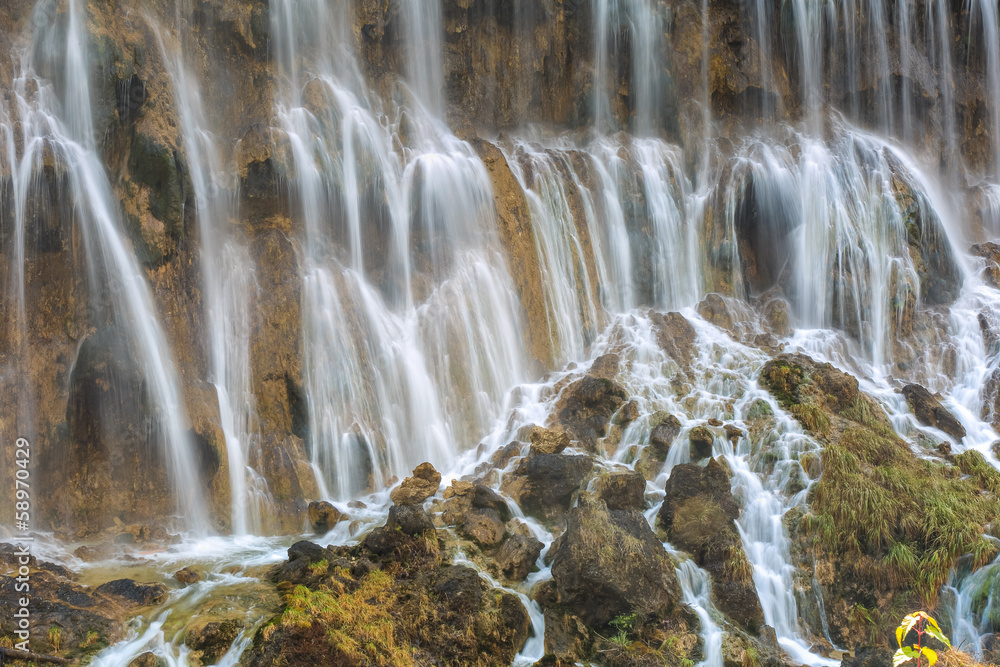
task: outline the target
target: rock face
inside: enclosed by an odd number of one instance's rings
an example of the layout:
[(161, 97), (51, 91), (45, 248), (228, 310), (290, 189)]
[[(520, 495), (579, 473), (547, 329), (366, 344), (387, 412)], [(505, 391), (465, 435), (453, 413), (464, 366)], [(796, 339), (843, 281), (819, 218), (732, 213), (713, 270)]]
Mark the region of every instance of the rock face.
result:
[(678, 586), (671, 560), (641, 515), (635, 511), (609, 510), (603, 502), (595, 499), (581, 499), (580, 505), (572, 509), (567, 518), (567, 529), (552, 546), (552, 572), (560, 603), (577, 615), (589, 626), (597, 628), (605, 626), (618, 615), (630, 613), (663, 615), (669, 613), (679, 598)]
[(966, 431), (959, 421), (923, 386), (915, 384), (905, 385), (902, 391), (910, 408), (921, 423), (938, 428), (960, 441), (965, 437)]

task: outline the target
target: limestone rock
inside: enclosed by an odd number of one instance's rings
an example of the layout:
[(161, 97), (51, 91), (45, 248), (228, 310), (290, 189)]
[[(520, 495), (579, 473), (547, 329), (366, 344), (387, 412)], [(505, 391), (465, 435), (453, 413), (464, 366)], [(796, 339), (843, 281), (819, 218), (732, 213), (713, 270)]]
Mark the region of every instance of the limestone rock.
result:
[(330, 503), (326, 501), (314, 501), (309, 503), (308, 508), (308, 517), (310, 525), (316, 533), (325, 533), (335, 526), (338, 522), (348, 518)]
[(441, 479), (441, 474), (435, 470), (431, 464), (425, 462), (416, 467), (413, 472), (413, 476), (407, 478), (389, 494), (391, 499), (396, 505), (404, 505), (421, 503), (438, 491)]
[(599, 476), (596, 481), (595, 495), (604, 501), (609, 510), (641, 510), (645, 508), (645, 496), (646, 480), (640, 473), (630, 470), (615, 470)]
[(922, 386), (917, 384), (905, 385), (902, 391), (910, 408), (921, 423), (938, 428), (959, 441), (966, 436), (966, 431), (959, 421), (942, 405), (938, 399)]
[(569, 509), (573, 495), (578, 491), (583, 480), (592, 471), (593, 461), (589, 456), (572, 456), (556, 454), (541, 454), (522, 460), (512, 474), (504, 477), (503, 490), (514, 499), (526, 514), (551, 519), (556, 517)]
[(114, 596), (125, 601), (125, 603), (137, 606), (149, 606), (161, 604), (166, 600), (168, 590), (164, 585), (157, 583), (140, 583), (130, 579), (120, 579), (105, 583), (95, 589), (95, 593)]
[(531, 444), (530, 451), (534, 454), (559, 454), (571, 444), (569, 436), (563, 432), (538, 426), (533, 426), (528, 437)]
[(580, 504), (569, 512), (566, 531), (552, 545), (552, 573), (557, 589), (560, 603), (591, 627), (602, 627), (621, 613), (634, 613), (640, 615), (668, 613), (679, 598), (679, 591), (672, 562), (640, 513), (627, 511), (609, 511), (601, 500), (582, 498)]
[(596, 451), (598, 439), (606, 435), (608, 423), (612, 416), (628, 398), (626, 391), (612, 380), (589, 375), (566, 386), (560, 395), (554, 410), (554, 422), (561, 426), (571, 439), (579, 441), (587, 450)]
[(755, 632), (763, 622), (763, 614), (752, 577), (752, 568), (746, 558), (735, 522), (739, 515), (739, 509), (731, 494), (729, 476), (721, 464), (714, 458), (704, 467), (693, 464), (682, 464), (673, 468), (665, 486), (665, 497), (658, 516), (671, 544), (691, 554), (697, 563), (712, 576), (714, 597), (717, 606), (733, 620), (751, 632)]
[(185, 635), (184, 643), (192, 650), (201, 652), (201, 663), (207, 665), (216, 663), (230, 648), (244, 626), (244, 621), (232, 619), (218, 622), (210, 622), (199, 628), (188, 629)]
[(483, 547), (491, 547), (500, 543), (504, 535), (504, 526), (498, 513), (492, 509), (474, 509), (466, 514), (465, 521), (462, 527), (462, 532), (467, 536), (475, 541)]
[(502, 522), (509, 521), (512, 515), (509, 507), (503, 497), (484, 484), (477, 483), (474, 488), (472, 503), (473, 507), (495, 511)]
[(690, 456), (693, 461), (698, 461), (712, 456), (712, 449), (714, 441), (714, 435), (710, 429), (705, 426), (698, 426), (691, 430), (689, 434), (690, 450)]
[(201, 573), (190, 567), (185, 567), (174, 573), (173, 578), (183, 584), (187, 585), (195, 583), (201, 580)]
[(523, 581), (531, 571), (541, 552), (544, 545), (538, 540), (530, 536), (518, 535), (513, 535), (506, 539), (494, 555), (495, 560), (500, 571), (504, 576), (513, 581)]

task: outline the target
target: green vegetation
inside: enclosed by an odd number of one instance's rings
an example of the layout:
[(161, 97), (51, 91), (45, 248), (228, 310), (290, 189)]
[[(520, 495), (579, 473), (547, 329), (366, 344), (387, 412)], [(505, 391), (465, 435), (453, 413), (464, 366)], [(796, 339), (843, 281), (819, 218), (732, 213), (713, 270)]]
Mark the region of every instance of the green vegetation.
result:
[(615, 635), (610, 638), (612, 642), (620, 646), (628, 646), (631, 642), (629, 637), (629, 633), (635, 624), (637, 616), (634, 612), (629, 614), (622, 614), (614, 618), (610, 623), (611, 626), (615, 627), (617, 631)]
[(394, 622), (387, 609), (395, 602), (391, 592), (394, 581), (392, 576), (380, 570), (374, 570), (357, 582), (358, 586), (353, 592), (322, 590), (311, 590), (304, 586), (296, 586), (289, 597), (280, 624), (284, 627), (307, 629), (317, 626), (325, 628), (327, 640), (334, 651), (342, 654), (349, 663), (405, 666), (414, 664), (412, 656), (396, 644)]
[(49, 641), (53, 648), (54, 652), (58, 652), (60, 647), (61, 639), (61, 628), (58, 626), (51, 626), (48, 632), (48, 637)]
[[(882, 408), (873, 399), (858, 390), (856, 379), (826, 364), (818, 364), (799, 354), (775, 358), (762, 369), (761, 381), (809, 432), (823, 441), (822, 476), (810, 491), (810, 513), (803, 517), (800, 528), (832, 553), (841, 554), (842, 574), (852, 574), (884, 590), (913, 590), (932, 605), (958, 557), (972, 553), (976, 568), (990, 562), (997, 549), (981, 536), (1000, 513), (1000, 473), (992, 468), (978, 452), (966, 452), (954, 458), (964, 477), (950, 464), (918, 458), (907, 443), (896, 434)], [(880, 617), (862, 625), (858, 625), (882, 626), (887, 619)]]

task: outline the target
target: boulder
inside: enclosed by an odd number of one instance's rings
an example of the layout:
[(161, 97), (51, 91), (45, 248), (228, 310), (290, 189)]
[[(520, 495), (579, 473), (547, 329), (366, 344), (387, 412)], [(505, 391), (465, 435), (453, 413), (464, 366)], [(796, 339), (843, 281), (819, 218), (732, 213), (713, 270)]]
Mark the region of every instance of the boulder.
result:
[(543, 548), (543, 543), (533, 537), (521, 535), (513, 535), (506, 539), (494, 555), (499, 571), (507, 578), (513, 581), (523, 581), (532, 570)]
[(316, 533), (326, 533), (340, 521), (347, 517), (329, 502), (325, 501), (314, 501), (309, 503), (308, 508), (308, 517), (310, 525)]
[(163, 584), (155, 583), (142, 583), (129, 579), (120, 579), (105, 583), (95, 589), (95, 593), (117, 597), (127, 604), (138, 606), (150, 606), (162, 604), (166, 600), (168, 589)]
[(201, 574), (197, 571), (190, 567), (185, 567), (175, 572), (173, 578), (177, 581), (185, 585), (196, 583), (201, 580)]
[(682, 464), (673, 468), (665, 486), (665, 497), (658, 515), (660, 523), (672, 545), (691, 554), (695, 561), (712, 576), (714, 597), (717, 607), (745, 629), (754, 632), (764, 623), (763, 614), (752, 577), (752, 569), (743, 551), (741, 539), (735, 524), (740, 510), (731, 494), (729, 477), (723, 466), (714, 458), (704, 468), (695, 464)]
[(537, 517), (551, 519), (560, 515), (569, 509), (573, 496), (579, 489), (581, 484), (593, 467), (593, 462), (590, 456), (550, 454), (540, 454), (522, 460), (511, 475), (505, 476), (502, 488), (506, 494), (514, 499), (525, 513)]
[(570, 612), (577, 615), (591, 628), (603, 627), (619, 614), (660, 615), (670, 613), (680, 596), (673, 563), (641, 514), (633, 511), (609, 510), (602, 501), (586, 496), (569, 512), (566, 531), (552, 544), (552, 573), (560, 603)]
[(531, 442), (530, 450), (532, 454), (558, 454), (570, 446), (571, 442), (569, 436), (563, 432), (545, 428), (540, 426), (533, 426), (528, 437), (530, 444)]
[(646, 480), (640, 473), (630, 470), (615, 470), (599, 476), (596, 481), (595, 492), (598, 498), (604, 501), (609, 510), (641, 510), (645, 508), (645, 495)]
[(714, 435), (708, 427), (704, 426), (697, 426), (689, 432), (690, 454), (691, 460), (696, 461), (702, 460), (711, 456), (714, 439)]
[(127, 667), (167, 667), (168, 664), (162, 656), (159, 656), (150, 651), (146, 651), (133, 659), (129, 662)]
[(229, 650), (244, 626), (243, 620), (232, 619), (218, 622), (210, 622), (199, 628), (190, 629), (186, 632), (184, 642), (192, 651), (197, 651), (201, 653), (200, 662), (205, 665), (214, 664)]
[(466, 514), (465, 521), (462, 527), (462, 532), (483, 547), (491, 547), (500, 543), (504, 535), (504, 526), (498, 513), (492, 509), (474, 509)]
[(511, 510), (502, 496), (484, 484), (479, 483), (475, 484), (472, 500), (472, 507), (483, 509), (488, 509), (496, 512), (502, 522), (510, 521), (512, 515)]
[(650, 317), (658, 344), (666, 354), (683, 367), (689, 366), (693, 358), (694, 352), (694, 341), (696, 336), (694, 328), (683, 316), (676, 312), (662, 313), (651, 312)]
[(441, 474), (435, 470), (431, 464), (425, 462), (416, 467), (413, 472), (413, 476), (405, 479), (401, 484), (390, 493), (390, 497), (395, 505), (408, 505), (420, 503), (436, 493), (440, 485)]
[(565, 387), (557, 400), (553, 415), (554, 425), (560, 425), (572, 440), (579, 441), (582, 446), (591, 451), (596, 451), (598, 440), (606, 435), (608, 423), (612, 416), (627, 400), (627, 392), (613, 380), (588, 375)]
[(959, 421), (943, 406), (937, 398), (921, 385), (915, 384), (909, 384), (903, 387), (902, 392), (910, 409), (922, 424), (938, 428), (959, 441), (965, 437), (966, 431)]
[(301, 540), (293, 544), (287, 551), (287, 555), (290, 562), (303, 559), (308, 563), (313, 563), (327, 559), (328, 551), (316, 543), (305, 540)]
[(392, 530), (398, 530), (407, 535), (415, 536), (428, 531), (433, 531), (434, 527), (429, 515), (421, 506), (413, 505), (397, 505), (390, 508), (385, 528)]
[(664, 412), (660, 412), (653, 415), (650, 419), (651, 428), (648, 446), (642, 449), (639, 460), (636, 464), (636, 470), (643, 474), (646, 479), (653, 480), (659, 473), (662, 468), (671, 447), (683, 427), (680, 422), (674, 415)]
[(620, 368), (620, 359), (619, 355), (612, 353), (608, 353), (595, 358), (590, 367), (588, 374), (598, 378), (602, 378), (612, 380), (617, 376)]

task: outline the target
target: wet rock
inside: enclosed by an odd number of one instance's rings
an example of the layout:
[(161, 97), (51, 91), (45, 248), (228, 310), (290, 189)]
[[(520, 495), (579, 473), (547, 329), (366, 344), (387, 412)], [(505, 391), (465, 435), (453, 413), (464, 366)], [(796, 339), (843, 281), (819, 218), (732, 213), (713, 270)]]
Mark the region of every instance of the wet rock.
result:
[(140, 583), (130, 579), (120, 579), (105, 583), (95, 589), (95, 593), (117, 597), (132, 605), (139, 606), (149, 606), (162, 604), (166, 599), (168, 591), (164, 585), (157, 583)]
[(530, 444), (531, 442), (530, 450), (532, 454), (559, 454), (571, 444), (570, 438), (566, 433), (538, 426), (533, 426), (528, 437)]
[(392, 530), (398, 529), (407, 535), (414, 536), (433, 530), (433, 524), (428, 514), (420, 505), (398, 505), (390, 508), (387, 519), (386, 528)]
[(474, 492), (472, 500), (472, 506), (476, 508), (487, 509), (497, 512), (500, 519), (503, 523), (509, 521), (512, 516), (510, 509), (503, 497), (487, 486), (478, 482), (474, 488)]
[(1000, 289), (1000, 245), (994, 242), (986, 242), (972, 245), (969, 251), (975, 256), (985, 259), (985, 265), (983, 271), (983, 277), (986, 283), (995, 288)]
[(638, 402), (634, 399), (632, 399), (623, 406), (614, 417), (614, 423), (624, 428), (639, 418), (639, 409)]
[(390, 493), (390, 497), (396, 505), (405, 505), (421, 503), (438, 491), (440, 485), (441, 477), (440, 473), (435, 470), (431, 464), (425, 462), (415, 468), (412, 477), (407, 478), (396, 488)]
[(313, 563), (318, 562), (327, 558), (328, 554), (327, 550), (313, 542), (302, 540), (292, 545), (287, 552), (288, 560), (292, 562), (303, 558), (307, 563)]
[(649, 446), (652, 447), (658, 459), (665, 460), (671, 446), (676, 438), (679, 434), (682, 426), (679, 420), (673, 414), (666, 414), (652, 430), (650, 434)]
[(506, 539), (494, 555), (499, 571), (507, 578), (513, 581), (523, 581), (532, 570), (543, 548), (543, 543), (533, 537), (521, 535), (513, 535)]
[(330, 503), (326, 501), (314, 501), (309, 503), (308, 508), (308, 516), (309, 522), (313, 530), (317, 533), (326, 533), (340, 521), (348, 518)]
[(172, 578), (185, 585), (189, 585), (197, 582), (201, 580), (201, 574), (192, 568), (190, 567), (185, 567), (175, 572)]
[(193, 651), (197, 651), (201, 653), (200, 659), (202, 664), (215, 664), (230, 648), (244, 626), (243, 620), (228, 620), (208, 623), (199, 628), (189, 629), (185, 635), (184, 643)]
[(99, 544), (97, 545), (83, 545), (74, 550), (73, 554), (82, 561), (89, 563), (108, 559), (114, 556), (117, 552), (116, 548), (109, 544)]
[(128, 663), (128, 667), (167, 667), (168, 664), (164, 658), (155, 654), (151, 651), (147, 651), (136, 657)]
[(451, 607), (466, 611), (470, 611), (479, 607), (485, 587), (484, 582), (477, 572), (472, 568), (462, 565), (455, 565), (442, 568), (436, 579), (433, 589), (436, 594), (449, 602)]
[(960, 441), (966, 434), (965, 429), (957, 419), (942, 405), (938, 399), (922, 386), (917, 384), (905, 385), (902, 392), (911, 410), (919, 421), (926, 425), (938, 428)]
[(592, 470), (594, 461), (588, 456), (571, 456), (555, 454), (542, 454), (522, 460), (516, 468), (513, 474), (504, 477), (503, 491), (515, 500), (526, 514), (542, 518), (554, 518), (568, 510), (572, 501), (573, 494), (578, 491), (583, 480)]
[(673, 312), (664, 314), (653, 312), (650, 315), (658, 343), (663, 351), (683, 367), (689, 366), (693, 358), (694, 350), (695, 331), (692, 325), (679, 313)]
[(619, 614), (634, 613), (640, 615), (668, 613), (678, 599), (679, 593), (673, 565), (665, 550), (640, 513), (627, 511), (609, 511), (602, 501), (585, 496), (568, 515), (566, 531), (552, 544), (552, 573), (557, 589), (560, 603), (591, 627), (603, 627)]
[(698, 426), (691, 430), (689, 434), (690, 450), (690, 456), (693, 461), (699, 461), (712, 456), (712, 448), (714, 441), (714, 435), (710, 429), (705, 426)]
[(544, 613), (545, 628), (544, 649), (547, 655), (540, 663), (547, 665), (575, 665), (589, 654), (593, 641), (592, 633), (582, 620), (575, 615), (555, 609), (545, 608)]
[(484, 547), (491, 547), (500, 543), (504, 535), (504, 526), (498, 513), (492, 509), (476, 509), (467, 513), (462, 528), (464, 534)]
[(763, 322), (768, 331), (776, 336), (783, 337), (789, 335), (792, 331), (789, 318), (787, 301), (781, 298), (775, 298), (766, 302), (762, 308), (762, 314)]
[(846, 655), (842, 658), (841, 667), (892, 667), (893, 663), (893, 651), (884, 647), (862, 647), (855, 650), (853, 657)]
[(726, 434), (726, 438), (735, 445), (739, 440), (739, 439), (745, 435), (741, 429), (731, 424), (725, 424), (723, 427)]
[(458, 480), (454, 480), (450, 486), (446, 488), (442, 494), (443, 499), (447, 500), (451, 498), (465, 496), (474, 491), (475, 485), (470, 482)]
[(645, 494), (646, 481), (642, 474), (631, 470), (616, 470), (600, 475), (596, 481), (595, 493), (598, 498), (604, 501), (609, 510), (641, 510), (645, 508)]
[(735, 522), (739, 515), (739, 508), (731, 494), (729, 476), (723, 466), (714, 458), (704, 467), (693, 464), (682, 464), (673, 468), (665, 486), (665, 497), (658, 515), (660, 526), (665, 530), (672, 545), (691, 554), (700, 567), (709, 572), (713, 581), (713, 596), (719, 609), (747, 630), (754, 632), (763, 624), (763, 614), (752, 577), (752, 568), (746, 558)]
[(722, 296), (716, 293), (709, 293), (702, 301), (697, 304), (696, 310), (701, 317), (707, 321), (718, 327), (728, 331), (732, 331), (734, 327), (733, 319), (725, 300)]
[(617, 354), (609, 353), (598, 357), (593, 361), (589, 370), (588, 374), (595, 377), (613, 380), (618, 374), (620, 366), (620, 358)]
[(1000, 461), (1000, 440), (998, 440), (993, 442), (991, 446), (991, 450), (994, 456)]
[(561, 393), (554, 410), (554, 418), (572, 440), (578, 440), (587, 450), (596, 451), (598, 440), (606, 435), (608, 423), (612, 416), (627, 399), (627, 394), (624, 389), (612, 380), (588, 375), (583, 378), (567, 386)]

